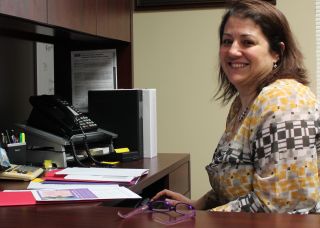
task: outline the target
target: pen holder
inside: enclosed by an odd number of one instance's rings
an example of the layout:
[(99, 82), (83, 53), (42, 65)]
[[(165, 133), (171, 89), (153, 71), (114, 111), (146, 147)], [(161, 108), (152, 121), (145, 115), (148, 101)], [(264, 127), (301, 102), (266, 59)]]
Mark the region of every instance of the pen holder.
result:
[(10, 143), (12, 144), (7, 144), (7, 148), (6, 149), (8, 158), (9, 158), (10, 163), (20, 165), (25, 165), (26, 163), (26, 143)]

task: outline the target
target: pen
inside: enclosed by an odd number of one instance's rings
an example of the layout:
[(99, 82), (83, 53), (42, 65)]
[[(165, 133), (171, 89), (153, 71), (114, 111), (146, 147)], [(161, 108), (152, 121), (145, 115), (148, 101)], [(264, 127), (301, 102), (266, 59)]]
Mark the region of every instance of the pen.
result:
[(18, 140), (17, 139), (15, 135), (14, 130), (11, 130), (10, 133), (10, 135), (8, 131), (6, 131), (7, 133), (7, 135), (9, 143), (17, 143)]
[(7, 143), (11, 143), (11, 139), (9, 135), (8, 130), (6, 130), (7, 139)]
[(2, 133), (2, 142), (5, 147), (7, 146), (8, 142), (8, 140), (4, 133)]
[(14, 130), (11, 130), (11, 138), (13, 143), (18, 143), (18, 138), (15, 133)]
[(1, 146), (4, 147), (5, 147), (6, 143), (5, 142), (5, 138), (3, 133), (1, 133), (1, 140), (0, 138), (1, 142)]

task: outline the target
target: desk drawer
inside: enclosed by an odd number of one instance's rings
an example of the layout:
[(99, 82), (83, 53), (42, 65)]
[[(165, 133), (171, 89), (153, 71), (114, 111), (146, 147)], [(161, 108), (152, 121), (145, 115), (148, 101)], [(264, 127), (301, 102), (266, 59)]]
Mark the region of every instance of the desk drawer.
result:
[(169, 175), (169, 189), (173, 191), (178, 192), (184, 195), (189, 196), (190, 196), (190, 171), (189, 162), (186, 162), (178, 168), (171, 173)]

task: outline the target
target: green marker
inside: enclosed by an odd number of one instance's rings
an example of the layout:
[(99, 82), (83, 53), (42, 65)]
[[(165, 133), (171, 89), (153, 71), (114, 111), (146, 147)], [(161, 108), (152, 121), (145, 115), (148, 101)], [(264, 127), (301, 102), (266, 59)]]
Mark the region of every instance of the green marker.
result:
[(23, 132), (19, 134), (19, 139), (20, 143), (25, 143), (25, 132), (24, 134)]

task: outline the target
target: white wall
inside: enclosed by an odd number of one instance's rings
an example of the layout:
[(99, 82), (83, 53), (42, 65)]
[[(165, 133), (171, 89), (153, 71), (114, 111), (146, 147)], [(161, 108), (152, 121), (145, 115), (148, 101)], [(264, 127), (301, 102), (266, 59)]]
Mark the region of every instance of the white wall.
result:
[[(134, 76), (134, 87), (147, 88), (157, 88), (158, 132), (158, 152), (163, 153), (191, 153), (191, 184), (192, 198), (198, 198), (210, 188), (206, 172), (204, 167), (210, 162), (216, 145), (224, 129), (228, 107), (221, 107), (219, 103), (211, 99), (216, 91), (217, 81), (218, 31), (219, 22), (225, 9), (205, 9), (141, 12), (135, 12), (133, 19)], [(277, 7), (285, 13), (296, 35), (306, 59), (306, 64), (314, 82), (315, 64), (315, 58), (314, 5), (313, 0), (277, 0)]]

